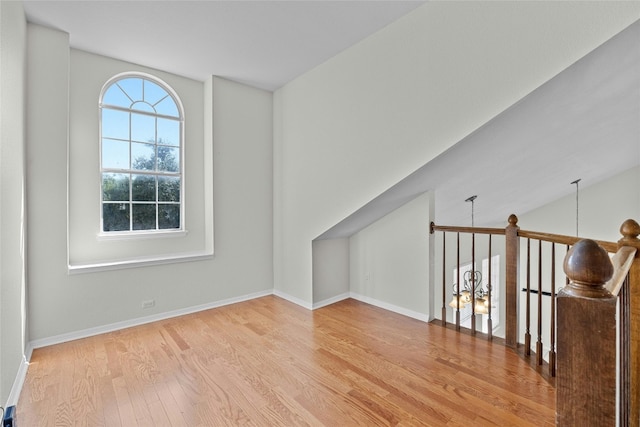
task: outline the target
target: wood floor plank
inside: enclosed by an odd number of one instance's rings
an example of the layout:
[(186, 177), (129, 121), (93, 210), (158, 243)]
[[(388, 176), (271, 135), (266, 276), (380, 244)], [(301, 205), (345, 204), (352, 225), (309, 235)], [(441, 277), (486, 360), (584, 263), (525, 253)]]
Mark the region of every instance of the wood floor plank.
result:
[(555, 389), (514, 352), (500, 345), (393, 313), (350, 299), (314, 311), (310, 311), (274, 296), (269, 296), (34, 351), (17, 409), (22, 424), (32, 426), (78, 425), (99, 426), (364, 426), (502, 426), (553, 425), (555, 417)]

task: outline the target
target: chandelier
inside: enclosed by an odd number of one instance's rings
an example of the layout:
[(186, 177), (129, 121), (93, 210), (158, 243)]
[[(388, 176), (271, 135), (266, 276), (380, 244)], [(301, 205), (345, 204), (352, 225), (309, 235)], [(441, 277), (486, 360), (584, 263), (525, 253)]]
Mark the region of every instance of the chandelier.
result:
[[(480, 271), (470, 270), (463, 273), (463, 284), (461, 288), (458, 284), (454, 282), (453, 289), (453, 297), (449, 305), (452, 308), (460, 310), (464, 308), (475, 301), (474, 310), (475, 314), (488, 314), (489, 310), (489, 306), (488, 295), (489, 289), (485, 290), (482, 285), (482, 275)], [(472, 299), (472, 293), (474, 296)]]
[[(477, 314), (489, 314), (489, 298), (490, 284), (487, 285), (487, 291), (482, 286), (482, 275), (480, 271), (473, 270), (469, 270), (463, 273), (463, 284), (462, 288), (455, 282), (453, 286), (453, 299), (448, 305), (455, 309), (460, 310), (475, 301), (473, 313)], [(474, 202), (478, 195), (474, 195), (467, 198), (465, 202), (471, 202), (471, 226), (474, 227)]]

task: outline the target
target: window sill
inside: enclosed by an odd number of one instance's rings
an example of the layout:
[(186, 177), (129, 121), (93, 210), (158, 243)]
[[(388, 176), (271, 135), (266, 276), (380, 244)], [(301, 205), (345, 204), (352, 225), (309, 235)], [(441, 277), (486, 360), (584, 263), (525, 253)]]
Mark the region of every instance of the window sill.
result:
[(118, 240), (141, 239), (167, 238), (178, 237), (183, 237), (188, 234), (188, 230), (163, 230), (161, 231), (138, 231), (116, 232), (107, 232), (109, 233), (102, 232), (97, 235), (97, 240)]
[(85, 264), (68, 264), (68, 273), (69, 275), (117, 270), (169, 264), (209, 260), (213, 259), (213, 252), (202, 251), (202, 252), (183, 254), (173, 254), (154, 257), (111, 261), (99, 263)]

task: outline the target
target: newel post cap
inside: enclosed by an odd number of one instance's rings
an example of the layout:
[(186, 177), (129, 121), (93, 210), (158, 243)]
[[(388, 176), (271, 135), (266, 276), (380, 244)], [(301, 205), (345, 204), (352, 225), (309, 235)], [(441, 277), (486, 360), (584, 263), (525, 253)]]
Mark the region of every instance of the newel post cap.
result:
[(617, 242), (621, 245), (637, 246), (640, 241), (638, 237), (640, 234), (640, 225), (634, 219), (628, 219), (624, 221), (620, 228), (620, 232), (623, 237)]
[(517, 226), (518, 219), (516, 215), (515, 214), (511, 214), (508, 218), (508, 224), (513, 227)]
[(570, 283), (565, 288), (565, 292), (574, 296), (579, 296), (595, 298), (607, 297), (611, 295), (609, 291), (605, 288), (605, 283), (613, 276), (614, 270), (613, 265), (606, 250), (599, 246), (595, 241), (588, 239), (584, 239), (573, 245), (566, 255), (563, 266), (565, 274), (569, 277)]

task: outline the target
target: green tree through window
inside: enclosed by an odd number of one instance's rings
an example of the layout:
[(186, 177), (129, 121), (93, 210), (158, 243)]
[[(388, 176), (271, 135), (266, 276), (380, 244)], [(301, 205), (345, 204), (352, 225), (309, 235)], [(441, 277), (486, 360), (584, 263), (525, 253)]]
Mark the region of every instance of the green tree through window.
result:
[(182, 229), (182, 169), (181, 165), (183, 116), (181, 105), (177, 96), (166, 84), (148, 75), (127, 74), (114, 77), (105, 86), (100, 99), (101, 122), (101, 167), (102, 181), (101, 220), (103, 232), (145, 231)]

